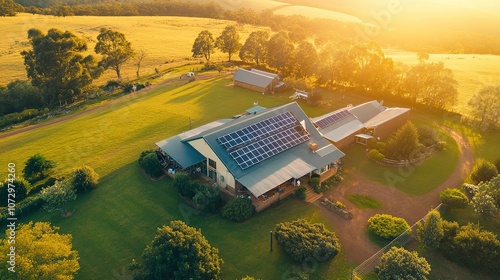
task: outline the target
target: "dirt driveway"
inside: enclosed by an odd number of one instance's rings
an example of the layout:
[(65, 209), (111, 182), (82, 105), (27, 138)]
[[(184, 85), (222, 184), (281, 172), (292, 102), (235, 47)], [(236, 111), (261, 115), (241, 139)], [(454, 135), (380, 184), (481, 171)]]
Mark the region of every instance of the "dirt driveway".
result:
[[(439, 193), (446, 188), (459, 186), (472, 169), (474, 162), (474, 157), (470, 146), (466, 139), (454, 131), (445, 128), (455, 140), (459, 146), (460, 156), (458, 164), (450, 176), (440, 185), (428, 193), (418, 196), (410, 196), (398, 190), (369, 180), (357, 173), (351, 172), (347, 180), (326, 194), (328, 196), (332, 195), (334, 199), (338, 200), (351, 209), (353, 214), (353, 220), (347, 220), (327, 210), (317, 201), (314, 203), (334, 225), (334, 229), (342, 244), (348, 261), (357, 264), (361, 263), (379, 250), (380, 248), (369, 241), (366, 237), (366, 223), (369, 217), (379, 213), (386, 213), (403, 218), (411, 225), (418, 221), (432, 208), (439, 204)], [(382, 207), (379, 209), (369, 209), (362, 210), (358, 209), (344, 197), (348, 194), (361, 194), (376, 198), (382, 202)], [(412, 180), (410, 176), (407, 180)]]

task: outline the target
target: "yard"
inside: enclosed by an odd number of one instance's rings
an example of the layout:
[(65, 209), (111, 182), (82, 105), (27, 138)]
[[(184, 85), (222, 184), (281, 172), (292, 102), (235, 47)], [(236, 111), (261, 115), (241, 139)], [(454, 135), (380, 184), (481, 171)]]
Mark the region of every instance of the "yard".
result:
[[(48, 221), (61, 228), (61, 232), (73, 234), (74, 248), (79, 251), (81, 268), (77, 279), (117, 279), (128, 273), (127, 267), (133, 258), (140, 259), (141, 252), (154, 236), (156, 228), (173, 219), (181, 219), (196, 227), (200, 228), (211, 244), (219, 249), (221, 257), (225, 259), (223, 270), (226, 279), (235, 279), (250, 275), (260, 278), (277, 279), (286, 273), (290, 275), (304, 269), (316, 268), (316, 263), (310, 266), (297, 266), (280, 252), (276, 245), (273, 253), (269, 253), (269, 232), (277, 223), (303, 217), (311, 221), (324, 222), (331, 229), (331, 223), (324, 219), (318, 210), (303, 202), (290, 200), (271, 210), (263, 213), (243, 224), (233, 224), (217, 216), (204, 216), (188, 208), (171, 188), (171, 182), (167, 177), (155, 183), (142, 174), (136, 161), (141, 151), (154, 147), (155, 142), (189, 129), (189, 116), (194, 127), (217, 119), (229, 117), (242, 112), (257, 102), (263, 106), (270, 107), (289, 101), (279, 97), (270, 97), (242, 89), (227, 86), (231, 81), (220, 75), (212, 79), (189, 83), (179, 87), (175, 84), (156, 88), (147, 94), (141, 93), (84, 116), (9, 137), (0, 139), (0, 154), (6, 161), (15, 162), (19, 174), (27, 157), (39, 152), (58, 163), (56, 174), (66, 174), (83, 163), (92, 166), (102, 177), (98, 190), (82, 195), (68, 207), (77, 210), (70, 218), (62, 218), (54, 213), (38, 212), (21, 220)], [(346, 263), (341, 253), (332, 263), (317, 266), (319, 278), (346, 278), (352, 265)], [(318, 109), (301, 104), (308, 114)], [(6, 177), (6, 173), (2, 169), (0, 176)]]

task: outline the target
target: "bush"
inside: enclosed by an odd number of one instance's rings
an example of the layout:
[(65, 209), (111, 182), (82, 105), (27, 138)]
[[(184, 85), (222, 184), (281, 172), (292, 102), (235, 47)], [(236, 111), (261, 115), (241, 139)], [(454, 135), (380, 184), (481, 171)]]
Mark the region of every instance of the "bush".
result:
[[(16, 205), (15, 212), (15, 216), (17, 217), (27, 215), (41, 208), (44, 202), (40, 195), (36, 195), (28, 197)], [(0, 224), (2, 225), (7, 224), (7, 218), (11, 217), (7, 211), (2, 211), (0, 214)]]
[(403, 248), (393, 247), (391, 249), (382, 255), (379, 265), (375, 269), (376, 274), (377, 272), (378, 279), (383, 280), (406, 279), (423, 280), (427, 279), (427, 275), (429, 275), (431, 268), (429, 264), (424, 257), (420, 257), (417, 252), (411, 252)]
[(385, 156), (377, 150), (375, 149), (373, 149), (369, 151), (367, 156), (369, 157), (367, 158), (377, 161), (381, 161)]
[(174, 177), (173, 183), (173, 187), (178, 191), (181, 196), (187, 197), (191, 200), (195, 195), (197, 191), (197, 186), (191, 183), (191, 182), (187, 173), (183, 172), (177, 172)]
[(419, 134), (419, 142), (423, 144), (424, 146), (428, 147), (437, 144), (439, 141), (439, 133), (437, 129), (433, 127), (426, 125), (419, 125), (417, 127)]
[(244, 198), (236, 198), (224, 206), (222, 210), (222, 217), (234, 222), (242, 222), (250, 218), (254, 213), (255, 209), (250, 199)]
[(163, 170), (157, 156), (155, 151), (151, 150), (147, 150), (142, 152), (138, 160), (139, 164), (147, 174), (154, 178), (157, 178), (163, 175)]
[(204, 184), (197, 181), (193, 181), (195, 182), (191, 182), (192, 188), (196, 189), (196, 192), (192, 199), (198, 209), (202, 210), (207, 212), (214, 213), (220, 208), (221, 204), (221, 200), (219, 196), (219, 189), (216, 185), (215, 187)]
[(97, 188), (99, 180), (99, 175), (90, 167), (85, 165), (85, 166), (79, 168), (74, 171), (72, 180), (72, 184), (78, 192), (84, 192)]
[(300, 199), (303, 200), (307, 199), (306, 198), (306, 188), (304, 187), (302, 187), (296, 190), (295, 191), (295, 196)]
[(328, 186), (326, 184), (322, 185), (320, 183), (320, 177), (314, 177), (309, 180), (309, 186), (314, 189), (315, 192), (319, 194), (320, 193), (325, 191), (328, 190)]
[(28, 196), (33, 196), (31, 195), (37, 194), (44, 188), (46, 187), (53, 186), (58, 179), (53, 177), (50, 177), (46, 179), (45, 182), (39, 184), (29, 190)]
[(447, 207), (451, 209), (457, 208), (462, 209), (466, 208), (469, 202), (467, 197), (464, 193), (457, 189), (453, 188), (447, 188), (440, 193), (439, 197), (441, 202)]
[(8, 114), (0, 117), (0, 128), (2, 128), (25, 121), (26, 120), (34, 118), (47, 113), (50, 111), (47, 108), (42, 110), (32, 109), (28, 109), (24, 110), (21, 112)]
[(326, 261), (335, 257), (340, 250), (340, 243), (336, 236), (333, 232), (327, 230), (324, 225), (319, 223), (311, 224), (304, 219), (299, 219), (295, 221), (277, 224), (275, 231), (275, 237), (278, 245), (295, 260), (300, 262), (305, 261)]
[(481, 182), (486, 182), (498, 175), (498, 171), (496, 167), (490, 162), (482, 160), (480, 160), (474, 167), (471, 174), (471, 180), (472, 180), (474, 184), (478, 184)]
[(343, 177), (339, 174), (341, 173), (337, 173), (322, 183), (325, 185), (329, 186), (333, 186), (339, 184), (343, 179)]
[[(28, 190), (31, 188), (31, 184), (27, 181), (21, 178), (17, 178), (12, 182), (5, 181), (1, 186), (0, 189), (0, 206), (6, 207), (8, 204), (8, 199), (10, 198), (17, 203), (21, 201), (27, 197)], [(10, 188), (15, 190), (14, 197), (9, 197), (9, 193), (8, 188), (9, 184), (14, 187)]]
[(25, 166), (22, 172), (23, 172), (24, 178), (31, 183), (33, 183), (46, 177), (50, 174), (52, 170), (56, 165), (55, 161), (47, 160), (41, 153), (37, 153), (32, 156), (26, 161)]
[(386, 214), (377, 214), (368, 219), (368, 230), (375, 235), (383, 239), (387, 240), (391, 240), (397, 237), (406, 231), (410, 230), (410, 227), (406, 221), (402, 218), (396, 217)]

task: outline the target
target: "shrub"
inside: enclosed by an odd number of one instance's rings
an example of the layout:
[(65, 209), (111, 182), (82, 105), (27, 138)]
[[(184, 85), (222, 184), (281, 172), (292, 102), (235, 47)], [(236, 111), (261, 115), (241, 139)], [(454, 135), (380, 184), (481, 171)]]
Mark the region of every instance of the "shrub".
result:
[(377, 272), (378, 279), (383, 280), (408, 279), (421, 280), (425, 280), (427, 275), (429, 275), (431, 268), (429, 264), (424, 257), (420, 257), (417, 252), (411, 252), (403, 248), (393, 247), (390, 250), (382, 255), (379, 265), (375, 269), (376, 274)]
[(377, 161), (381, 161), (384, 157), (384, 155), (377, 150), (375, 149), (373, 149), (369, 151), (367, 156), (371, 159)]
[[(16, 205), (15, 212), (15, 214), (17, 217), (26, 215), (31, 213), (41, 208), (43, 204), (43, 200), (40, 195), (33, 195), (35, 196), (30, 196), (25, 199)], [(7, 223), (7, 218), (11, 217), (8, 212), (9, 211), (2, 211), (0, 214), (0, 225), (8, 224)]]
[(300, 199), (303, 200), (307, 199), (306, 198), (306, 188), (304, 187), (302, 187), (296, 190), (295, 191), (295, 196)]
[(439, 141), (439, 134), (437, 129), (433, 127), (426, 125), (419, 125), (417, 127), (419, 134), (419, 142), (428, 147), (437, 144)]
[(471, 198), (477, 193), (479, 189), (478, 186), (474, 185), (475, 184), (464, 183), (462, 186), (465, 191), (467, 196), (470, 198)]
[(325, 191), (328, 190), (328, 186), (326, 184), (322, 185), (320, 183), (320, 177), (314, 177), (309, 180), (309, 186), (314, 189), (314, 190), (316, 193), (320, 193)]
[(198, 209), (208, 212), (214, 213), (220, 208), (221, 202), (219, 195), (219, 188), (207, 185), (197, 181), (193, 181), (195, 182), (191, 182), (191, 188), (196, 189), (196, 192), (192, 199)]
[(0, 117), (0, 128), (2, 128), (28, 120), (39, 116), (45, 114), (49, 112), (47, 108), (42, 110), (32, 109), (27, 109), (20, 112), (8, 114)]
[(467, 197), (464, 193), (457, 189), (453, 188), (447, 188), (440, 193), (439, 198), (440, 196), (440, 201), (446, 206), (451, 209), (458, 208), (463, 209), (467, 207), (468, 203), (469, 202)]
[(223, 217), (231, 221), (238, 222), (242, 222), (248, 219), (252, 216), (255, 211), (255, 209), (250, 199), (244, 198), (236, 198), (224, 206), (222, 210), (222, 217)]
[[(0, 189), (0, 206), (6, 207), (8, 204), (8, 199), (11, 198), (17, 203), (21, 201), (27, 197), (28, 190), (31, 188), (31, 184), (27, 181), (21, 178), (17, 178), (12, 182), (5, 181), (1, 186)], [(10, 188), (15, 190), (14, 197), (9, 197), (9, 193), (8, 189), (9, 185), (14, 186)]]
[(475, 185), (481, 182), (486, 182), (498, 175), (498, 171), (496, 167), (490, 162), (482, 160), (480, 160), (474, 167), (471, 174), (471, 179)]
[(177, 172), (174, 177), (173, 183), (173, 187), (178, 191), (180, 195), (187, 197), (191, 199), (194, 197), (197, 191), (197, 186), (191, 183), (191, 182), (187, 173), (183, 172)]
[(383, 239), (390, 240), (395, 238), (411, 228), (406, 221), (402, 218), (396, 217), (386, 214), (377, 214), (368, 219), (368, 230), (375, 235)]
[(46, 187), (53, 186), (56, 182), (58, 179), (54, 177), (50, 177), (46, 179), (45, 182), (39, 184), (33, 187), (29, 190), (28, 196), (33, 196), (31, 195), (37, 194), (44, 188)]
[(277, 224), (275, 231), (275, 237), (278, 245), (295, 260), (300, 262), (305, 261), (325, 261), (334, 258), (340, 250), (340, 243), (336, 236), (333, 232), (327, 230), (324, 225), (319, 223), (311, 224), (304, 219), (299, 219), (294, 221)]
[(154, 178), (157, 178), (163, 175), (163, 170), (157, 156), (155, 151), (151, 150), (147, 150), (142, 152), (138, 160), (139, 164), (147, 174)]
[(343, 177), (339, 174), (341, 173), (337, 173), (322, 183), (325, 185), (330, 186), (331, 186), (339, 184), (343, 179)]
[(32, 183), (33, 183), (48, 176), (51, 172), (51, 170), (55, 167), (56, 163), (54, 161), (48, 160), (40, 153), (36, 153), (36, 154), (30, 157), (25, 163), (25, 167), (22, 171), (25, 179)]
[(72, 180), (72, 184), (78, 192), (84, 192), (97, 188), (99, 180), (99, 176), (91, 167), (84, 165), (84, 166), (79, 168), (74, 171)]

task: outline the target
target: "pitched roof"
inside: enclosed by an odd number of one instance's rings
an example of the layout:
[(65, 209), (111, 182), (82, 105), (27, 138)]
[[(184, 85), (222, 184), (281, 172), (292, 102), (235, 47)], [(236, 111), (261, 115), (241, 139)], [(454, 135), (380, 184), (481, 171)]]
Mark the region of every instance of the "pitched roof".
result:
[(156, 144), (157, 146), (175, 160), (182, 168), (186, 168), (202, 161), (206, 160), (206, 158), (190, 145), (182, 141), (189, 137), (193, 137), (203, 132), (214, 128), (224, 124), (232, 120), (230, 119), (223, 119), (221, 120), (215, 121), (180, 134), (158, 142)]
[[(298, 105), (297, 103), (293, 102), (284, 105), (260, 111), (255, 114), (247, 115), (221, 126), (206, 131), (197, 136), (183, 140), (188, 143), (192, 140), (196, 139), (203, 138), (233, 176), (247, 187), (251, 187), (243, 183), (250, 184), (252, 180), (259, 180), (259, 186), (269, 186), (276, 187), (277, 178), (281, 178), (287, 177), (286, 173), (298, 166), (304, 167), (303, 161), (309, 166), (308, 170), (311, 168), (318, 169), (341, 158), (344, 154), (328, 141), (322, 137), (310, 120)], [(237, 163), (230, 155), (226, 148), (218, 142), (218, 138), (248, 126), (281, 114), (286, 112), (290, 112), (298, 122), (303, 122), (305, 127), (311, 139), (278, 153), (247, 168), (243, 169)], [(312, 151), (308, 146), (312, 143), (317, 144), (317, 151), (321, 150), (321, 153)], [(258, 187), (255, 191), (254, 195), (260, 195), (261, 191), (269, 188), (266, 187)], [(269, 174), (277, 174), (276, 177)]]
[(371, 101), (356, 106), (349, 109), (348, 110), (350, 113), (354, 115), (357, 119), (363, 123), (367, 122), (369, 120), (385, 110), (385, 108), (377, 101)]
[(376, 127), (403, 114), (411, 110), (408, 108), (403, 108), (395, 107), (393, 108), (388, 108), (374, 117), (367, 121), (364, 125), (368, 129)]
[(271, 84), (274, 78), (274, 77), (256, 72), (249, 71), (245, 69), (240, 68), (235, 72), (234, 77), (234, 81), (238, 81), (243, 83), (265, 88)]
[(261, 70), (253, 68), (250, 71), (274, 78), (278, 78), (278, 79), (280, 78), (278, 74), (274, 73), (268, 72)]

